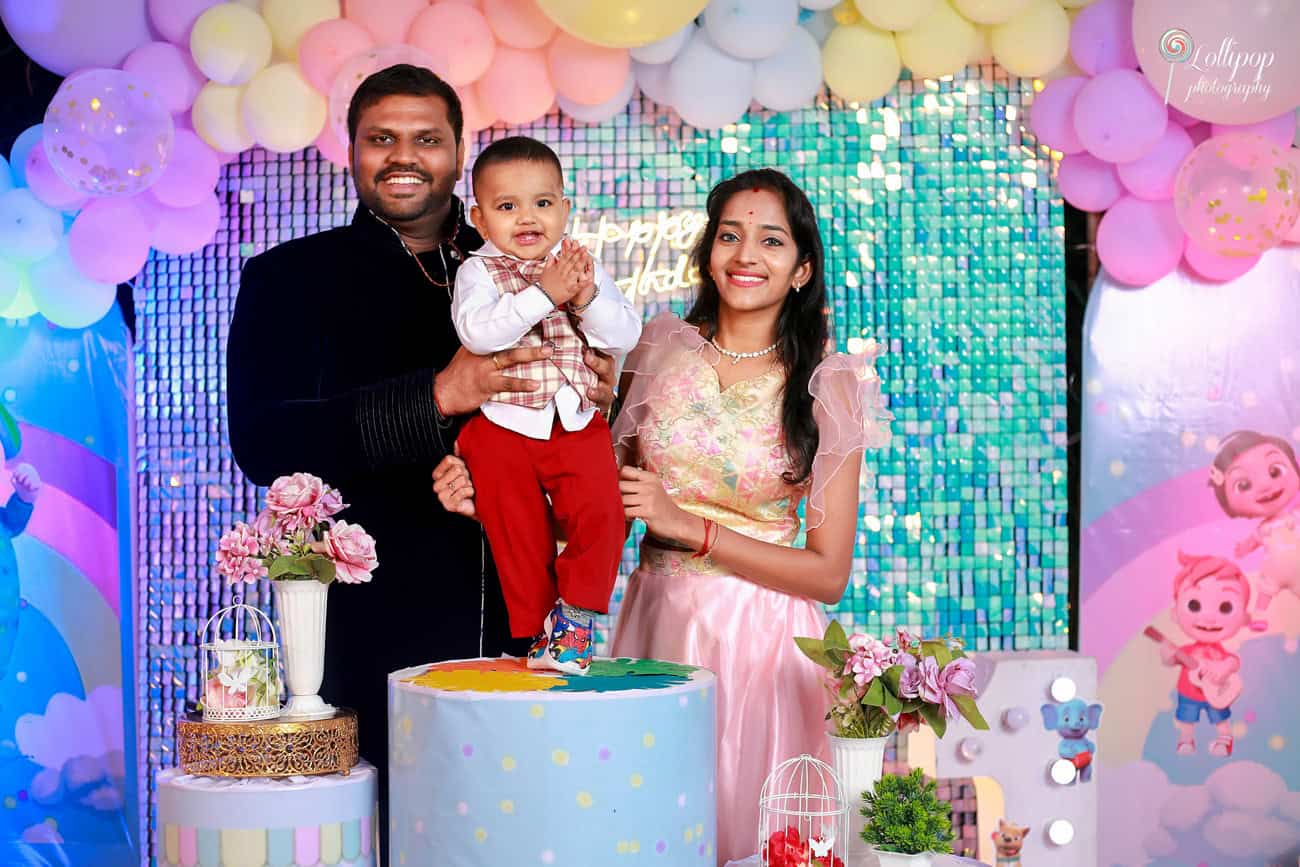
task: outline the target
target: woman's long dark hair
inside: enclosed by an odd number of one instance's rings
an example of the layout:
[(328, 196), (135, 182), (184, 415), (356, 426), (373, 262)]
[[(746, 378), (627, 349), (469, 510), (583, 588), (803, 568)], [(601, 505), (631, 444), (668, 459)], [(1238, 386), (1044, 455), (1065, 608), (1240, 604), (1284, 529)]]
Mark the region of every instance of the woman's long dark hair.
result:
[(824, 356), (828, 338), (828, 325), (826, 317), (823, 248), (814, 210), (805, 193), (785, 175), (769, 168), (743, 172), (714, 186), (707, 199), (708, 223), (692, 255), (700, 276), (699, 293), (685, 321), (700, 328), (705, 337), (715, 336), (721, 295), (708, 267), (723, 209), (732, 196), (744, 190), (768, 190), (782, 199), (801, 263), (811, 264), (810, 277), (797, 291), (788, 292), (777, 319), (777, 355), (786, 372), (781, 414), (784, 441), (792, 465), (783, 477), (788, 484), (800, 484), (809, 477), (820, 437), (813, 414), (813, 401), (808, 388), (811, 375)]

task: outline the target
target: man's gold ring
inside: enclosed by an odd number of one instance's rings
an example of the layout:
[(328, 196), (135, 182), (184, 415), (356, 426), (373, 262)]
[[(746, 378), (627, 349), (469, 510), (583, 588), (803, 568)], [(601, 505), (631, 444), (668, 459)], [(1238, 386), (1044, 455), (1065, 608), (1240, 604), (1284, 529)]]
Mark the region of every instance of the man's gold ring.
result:
[(498, 371), (504, 368), (502, 366), (497, 353), (492, 353), (491, 358), (495, 367)]

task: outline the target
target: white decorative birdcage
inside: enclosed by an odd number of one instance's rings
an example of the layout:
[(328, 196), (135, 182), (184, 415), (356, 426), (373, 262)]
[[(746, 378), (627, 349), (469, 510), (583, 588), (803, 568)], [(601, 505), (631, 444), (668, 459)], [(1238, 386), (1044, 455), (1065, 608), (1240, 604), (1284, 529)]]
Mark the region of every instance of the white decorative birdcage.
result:
[(209, 618), (200, 636), (200, 671), (203, 678), (203, 720), (210, 722), (231, 722), (273, 719), (280, 715), (279, 651), (274, 627), (266, 614), (254, 606), (238, 603), (218, 610)]
[(784, 762), (769, 774), (761, 790), (759, 809), (759, 842), (760, 864), (764, 867), (843, 867), (847, 849), (849, 832), (848, 803), (837, 775), (829, 765), (811, 756), (805, 754)]

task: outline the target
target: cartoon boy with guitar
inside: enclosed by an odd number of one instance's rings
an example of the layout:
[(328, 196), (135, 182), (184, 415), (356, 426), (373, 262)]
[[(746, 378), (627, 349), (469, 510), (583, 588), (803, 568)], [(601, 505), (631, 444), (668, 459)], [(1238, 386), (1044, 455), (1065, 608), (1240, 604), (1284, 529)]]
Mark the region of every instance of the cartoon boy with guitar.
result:
[(1164, 665), (1181, 667), (1177, 688), (1177, 707), (1175, 715), (1179, 732), (1177, 755), (1193, 755), (1196, 751), (1194, 729), (1202, 714), (1216, 727), (1218, 734), (1208, 749), (1212, 756), (1225, 757), (1232, 755), (1233, 741), (1230, 727), (1231, 705), (1241, 694), (1240, 657), (1224, 648), (1223, 643), (1251, 624), (1249, 615), (1250, 587), (1241, 570), (1233, 563), (1218, 557), (1187, 555), (1179, 552), (1181, 568), (1175, 578), (1173, 616), (1176, 623), (1193, 642), (1177, 646), (1152, 626), (1144, 630), (1147, 636), (1161, 643), (1161, 654)]

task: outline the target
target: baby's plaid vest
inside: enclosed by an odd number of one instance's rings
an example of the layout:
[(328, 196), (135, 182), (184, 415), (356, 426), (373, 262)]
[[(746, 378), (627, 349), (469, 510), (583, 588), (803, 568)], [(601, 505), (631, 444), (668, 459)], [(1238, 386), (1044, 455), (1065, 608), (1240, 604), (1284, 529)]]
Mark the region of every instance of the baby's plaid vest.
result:
[[(539, 346), (549, 344), (554, 351), (550, 358), (512, 366), (507, 372), (510, 376), (539, 381), (543, 386), (534, 392), (505, 392), (494, 395), (492, 401), (534, 408), (544, 408), (565, 384), (571, 385), (580, 398), (582, 411), (595, 405), (587, 398), (587, 389), (599, 383), (596, 375), (586, 364), (583, 357), (587, 344), (568, 311), (558, 308), (553, 310), (519, 340), (516, 346)], [(537, 283), (545, 264), (545, 260), (516, 260), (505, 257), (485, 257), (481, 258), (499, 293), (516, 294)]]

